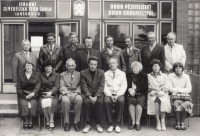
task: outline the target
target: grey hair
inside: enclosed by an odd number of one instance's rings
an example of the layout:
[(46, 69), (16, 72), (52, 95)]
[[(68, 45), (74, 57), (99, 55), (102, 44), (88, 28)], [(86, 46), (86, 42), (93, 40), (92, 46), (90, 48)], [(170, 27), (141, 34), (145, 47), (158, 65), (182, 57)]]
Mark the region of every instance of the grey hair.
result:
[(172, 35), (173, 36), (174, 36), (176, 40), (176, 33), (172, 32), (170, 32), (167, 34), (167, 38)]
[(69, 63), (67, 62), (73, 61), (76, 67), (75, 59), (74, 61), (72, 58), (70, 58), (66, 61), (66, 65)]
[(21, 46), (25, 45), (24, 44), (24, 43), (28, 43), (31, 47), (31, 42), (27, 39), (23, 39), (25, 40), (22, 40)]
[(140, 72), (141, 70), (142, 72), (143, 67), (141, 63), (137, 61), (135, 61), (131, 63), (131, 69), (134, 67), (138, 67)]
[(154, 35), (154, 37), (157, 37), (155, 32), (150, 31), (149, 33), (148, 31), (147, 37), (150, 35)]

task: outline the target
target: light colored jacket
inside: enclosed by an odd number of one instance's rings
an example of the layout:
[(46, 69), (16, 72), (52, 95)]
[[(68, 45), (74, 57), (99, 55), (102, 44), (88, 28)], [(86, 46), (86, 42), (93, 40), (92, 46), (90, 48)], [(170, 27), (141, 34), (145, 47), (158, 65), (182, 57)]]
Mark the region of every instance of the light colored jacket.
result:
[(122, 70), (117, 69), (115, 75), (114, 79), (113, 76), (113, 71), (109, 70), (106, 72), (105, 73), (105, 85), (104, 92), (106, 96), (111, 96), (113, 94), (120, 95), (118, 96), (124, 95), (127, 88), (127, 81), (126, 77), (125, 72), (121, 71)]
[(184, 49), (183, 46), (175, 43), (173, 48), (171, 48), (167, 43), (164, 48), (165, 50), (165, 70), (170, 71), (168, 70), (172, 69), (174, 63), (177, 62), (182, 62), (184, 66), (185, 64), (186, 58), (186, 54)]

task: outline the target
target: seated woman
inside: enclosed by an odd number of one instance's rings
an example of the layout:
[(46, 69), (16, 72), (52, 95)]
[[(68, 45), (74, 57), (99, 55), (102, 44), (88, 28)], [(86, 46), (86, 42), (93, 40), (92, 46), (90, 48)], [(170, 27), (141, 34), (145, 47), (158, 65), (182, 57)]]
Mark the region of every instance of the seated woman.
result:
[(142, 113), (143, 108), (147, 109), (146, 108), (146, 102), (148, 86), (148, 82), (147, 75), (142, 73), (141, 74), (142, 68), (143, 68), (141, 63), (136, 61), (134, 61), (133, 63), (132, 61), (131, 68), (133, 73), (129, 76), (127, 76), (128, 88), (128, 93), (127, 100), (129, 112), (132, 122), (132, 124), (129, 129), (134, 129), (134, 126), (138, 131), (141, 129), (140, 124), (140, 120)]
[[(174, 73), (171, 73), (169, 76), (169, 81), (170, 90), (169, 90), (172, 94), (173, 95), (180, 94), (180, 93), (185, 95), (190, 96), (189, 93), (191, 92), (192, 88), (190, 79), (189, 75), (188, 75), (183, 72), (184, 70), (183, 64), (180, 62), (176, 62), (175, 64), (174, 62), (173, 69)], [(176, 120), (176, 124), (175, 128), (178, 130), (185, 130), (186, 128), (184, 122), (188, 115), (193, 113), (192, 112), (193, 104), (188, 100), (183, 100), (177, 99), (173, 101), (173, 108), (175, 115)]]
[(59, 74), (52, 71), (53, 70), (53, 66), (51, 61), (50, 60), (46, 60), (48, 61), (44, 62), (44, 66), (43, 64), (45, 70), (44, 73), (41, 74), (41, 87), (39, 103), (40, 111), (43, 111), (46, 121), (46, 128), (50, 131), (54, 129), (54, 113), (55, 113), (59, 111), (58, 100), (58, 94), (60, 78)]
[[(149, 88), (148, 99), (147, 114), (150, 115), (155, 115), (156, 117), (156, 128), (159, 132), (161, 130), (165, 131), (166, 130), (165, 121), (165, 117), (166, 113), (170, 113), (171, 111), (170, 96), (169, 98), (168, 91), (168, 79), (167, 75), (163, 74), (160, 70), (161, 68), (161, 64), (159, 60), (155, 59), (153, 60), (152, 60), (150, 64), (152, 69), (152, 71), (149, 75), (148, 73), (148, 80)], [(161, 122), (160, 119), (160, 115), (161, 117)]]
[(33, 124), (32, 119), (33, 116), (36, 116), (38, 105), (38, 96), (40, 89), (41, 84), (40, 79), (40, 74), (37, 72), (33, 72), (33, 68), (35, 66), (30, 62), (26, 62), (24, 66), (26, 72), (19, 74), (17, 82), (17, 90), (19, 101), (19, 105), (21, 105), (20, 108), (22, 118), (23, 116), (24, 122), (24, 126), (23, 126), (25, 129), (28, 128), (30, 129), (33, 128)]

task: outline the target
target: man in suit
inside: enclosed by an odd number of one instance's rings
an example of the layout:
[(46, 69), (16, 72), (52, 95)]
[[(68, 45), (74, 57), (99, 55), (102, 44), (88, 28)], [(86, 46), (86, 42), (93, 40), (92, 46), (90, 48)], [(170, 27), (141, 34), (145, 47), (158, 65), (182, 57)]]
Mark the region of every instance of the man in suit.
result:
[(37, 55), (34, 55), (36, 54), (30, 52), (31, 44), (29, 40), (22, 40), (22, 51), (15, 54), (12, 62), (12, 70), (13, 82), (15, 83), (17, 82), (17, 78), (19, 74), (24, 72), (24, 68), (23, 67), (26, 62), (30, 62), (34, 65), (33, 70), (34, 71), (38, 71), (38, 62)]
[(149, 67), (150, 62), (154, 59), (158, 59), (162, 63), (162, 67), (161, 70), (163, 71), (165, 63), (165, 54), (164, 47), (161, 45), (157, 43), (156, 42), (156, 34), (153, 32), (149, 32), (147, 35), (149, 44), (142, 49), (142, 53), (141, 54), (142, 58), (143, 72), (146, 73), (150, 73), (151, 71), (151, 67)]
[(104, 73), (103, 70), (101, 70), (97, 68), (98, 62), (98, 58), (94, 56), (91, 56), (88, 61), (89, 63), (89, 68), (85, 69), (86, 70), (81, 71), (81, 79), (80, 83), (83, 100), (83, 110), (84, 120), (86, 121), (86, 125), (83, 130), (84, 133), (88, 133), (91, 128), (90, 122), (91, 114), (91, 107), (93, 104), (95, 109), (96, 123), (96, 128), (99, 133), (103, 133), (103, 129), (100, 124), (103, 119), (103, 93), (105, 81)]
[(58, 73), (60, 73), (62, 69), (63, 60), (63, 56), (62, 47), (55, 44), (55, 34), (53, 33), (48, 33), (47, 36), (47, 41), (48, 43), (44, 45), (40, 48), (39, 55), (39, 64), (41, 72), (45, 71), (44, 70), (43, 63), (47, 60), (51, 60), (53, 64), (54, 69), (53, 70)]
[(129, 75), (132, 71), (131, 67), (131, 63), (135, 61), (141, 62), (141, 54), (140, 49), (139, 49), (134, 46), (132, 37), (127, 36), (126, 38), (125, 36), (125, 43), (127, 47), (123, 50), (123, 54), (126, 65), (126, 74)]
[[(73, 58), (71, 59), (75, 60), (76, 64), (77, 64), (76, 60), (77, 56), (77, 53), (78, 51), (83, 49), (84, 47), (78, 43), (77, 33), (73, 32), (72, 31), (69, 35), (69, 45), (67, 45), (64, 47), (63, 48), (63, 62), (67, 62), (65, 61), (68, 60), (69, 58)], [(67, 70), (65, 66), (63, 68), (64, 71)], [(77, 66), (76, 69), (77, 71)]]
[(101, 51), (102, 55), (101, 53), (102, 57), (102, 69), (106, 72), (108, 69), (109, 71), (109, 59), (112, 57), (116, 57), (118, 60), (118, 68), (123, 71), (126, 71), (126, 65), (124, 59), (123, 54), (121, 49), (113, 45), (114, 43), (113, 37), (109, 36), (105, 37), (105, 39), (106, 47)]
[(104, 105), (106, 112), (107, 117), (110, 125), (108, 129), (107, 130), (109, 133), (113, 131), (114, 127), (113, 125), (112, 110), (112, 106), (114, 102), (115, 106), (116, 110), (115, 109), (116, 125), (115, 130), (117, 133), (121, 132), (120, 124), (124, 109), (125, 102), (125, 98), (124, 95), (127, 88), (127, 83), (126, 74), (122, 71), (117, 68), (118, 66), (118, 59), (114, 57), (112, 58), (110, 58), (109, 63), (110, 71), (109, 69), (106, 73), (105, 71), (105, 87), (104, 92), (105, 96), (104, 101)]
[(87, 68), (88, 68), (88, 60), (90, 56), (95, 56), (99, 59), (98, 64), (97, 68), (98, 67), (100, 70), (102, 67), (101, 52), (97, 50), (93, 49), (92, 48), (93, 43), (92, 38), (88, 36), (89, 37), (85, 37), (83, 40), (84, 45), (85, 43), (85, 48), (82, 50), (78, 52), (76, 60), (77, 67), (77, 71), (81, 71)]
[(75, 61), (71, 58), (66, 61), (66, 63), (67, 71), (64, 72), (60, 74), (60, 91), (61, 97), (60, 95), (61, 105), (61, 110), (63, 114), (64, 118), (64, 130), (66, 131), (70, 131), (69, 114), (71, 104), (74, 104), (75, 111), (75, 115), (74, 126), (75, 131), (80, 131), (79, 122), (80, 122), (80, 118), (82, 107), (82, 101), (80, 85), (80, 73), (77, 71), (75, 71), (76, 66)]

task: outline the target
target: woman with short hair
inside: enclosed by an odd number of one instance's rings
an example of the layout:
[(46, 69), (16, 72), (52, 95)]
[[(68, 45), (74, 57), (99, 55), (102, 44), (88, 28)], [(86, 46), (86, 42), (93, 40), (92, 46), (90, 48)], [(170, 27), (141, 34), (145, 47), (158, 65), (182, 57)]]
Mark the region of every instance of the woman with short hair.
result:
[(180, 99), (178, 98), (172, 101), (173, 103), (173, 108), (176, 120), (176, 124), (175, 129), (180, 130), (186, 130), (186, 126), (185, 126), (184, 122), (187, 117), (192, 114), (192, 111), (193, 105), (190, 99), (190, 95), (192, 88), (192, 87), (189, 75), (185, 74), (184, 71), (183, 63), (181, 62), (176, 62), (175, 64), (174, 62), (173, 69), (174, 73), (169, 74), (170, 91), (172, 94), (172, 96), (176, 96), (180, 95), (187, 96), (188, 98), (188, 100), (184, 100), (180, 98)]
[(53, 71), (53, 65), (51, 61), (49, 60), (47, 60), (43, 65), (45, 70), (41, 75), (41, 87), (39, 105), (41, 111), (43, 111), (46, 121), (46, 128), (50, 131), (54, 129), (54, 113), (58, 112), (58, 93), (60, 81), (60, 77), (58, 73), (54, 72)]
[(17, 80), (17, 90), (19, 101), (21, 117), (24, 119), (24, 123), (23, 125), (24, 129), (28, 128), (31, 129), (33, 128), (33, 124), (32, 119), (33, 116), (36, 116), (38, 105), (38, 96), (40, 89), (41, 84), (40, 79), (40, 75), (38, 72), (34, 72), (33, 70), (34, 64), (30, 62), (27, 62), (24, 64), (25, 72), (19, 74)]
[[(150, 65), (152, 69), (152, 72), (148, 74), (148, 82), (149, 86), (148, 101), (147, 114), (150, 115), (155, 115), (156, 117), (156, 128), (159, 132), (161, 130), (165, 131), (166, 130), (165, 121), (165, 117), (166, 113), (170, 113), (171, 111), (170, 96), (169, 98), (168, 91), (168, 78), (166, 74), (164, 74), (160, 71), (161, 67), (161, 63), (159, 60), (155, 59), (151, 61)], [(161, 116), (161, 121), (160, 119)]]
[(131, 63), (131, 66), (132, 72), (130, 76), (127, 76), (128, 88), (128, 92), (127, 100), (129, 112), (132, 122), (132, 123), (129, 129), (134, 129), (134, 128), (139, 131), (141, 129), (140, 125), (140, 121), (143, 109), (144, 107), (146, 110), (146, 102), (148, 86), (148, 82), (147, 75), (141, 72), (143, 67), (141, 63), (136, 61), (135, 61)]

